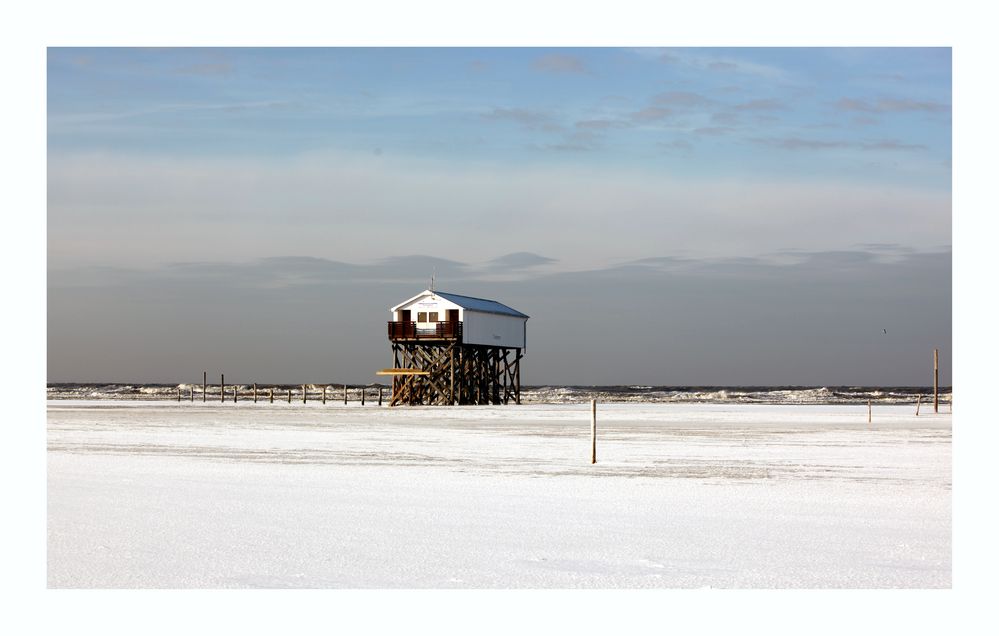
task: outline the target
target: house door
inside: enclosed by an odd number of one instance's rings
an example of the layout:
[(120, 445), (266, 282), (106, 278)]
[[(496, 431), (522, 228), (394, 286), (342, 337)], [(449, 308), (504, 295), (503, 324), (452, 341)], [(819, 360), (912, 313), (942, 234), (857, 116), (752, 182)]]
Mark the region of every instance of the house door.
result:
[(410, 322), (412, 318), (411, 317), (411, 310), (406, 309), (400, 311), (400, 322)]
[(447, 336), (451, 337), (455, 337), (458, 333), (459, 309), (449, 309), (446, 311), (447, 327)]

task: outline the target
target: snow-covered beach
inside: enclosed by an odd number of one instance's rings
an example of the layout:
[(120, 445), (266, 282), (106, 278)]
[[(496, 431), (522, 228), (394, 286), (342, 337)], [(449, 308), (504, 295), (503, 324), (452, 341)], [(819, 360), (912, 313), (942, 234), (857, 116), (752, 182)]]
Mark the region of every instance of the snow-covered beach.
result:
[(951, 586), (951, 416), (924, 406), (918, 418), (910, 405), (876, 405), (869, 425), (866, 405), (601, 404), (598, 416), (598, 464), (589, 463), (589, 408), (580, 404), (397, 409), (350, 405), (65, 400), (48, 403), (48, 586), (55, 588), (226, 588), (230, 587), (309, 588), (946, 588)]

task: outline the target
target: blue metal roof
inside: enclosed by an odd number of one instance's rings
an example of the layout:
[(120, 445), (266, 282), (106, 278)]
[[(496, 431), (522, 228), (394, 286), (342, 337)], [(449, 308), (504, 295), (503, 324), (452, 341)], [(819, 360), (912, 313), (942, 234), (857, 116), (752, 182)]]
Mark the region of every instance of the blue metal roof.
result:
[(471, 297), (450, 293), (438, 291), (434, 291), (433, 293), (454, 303), (465, 309), (480, 312), (507, 315), (524, 318), (530, 317), (501, 303), (491, 300)]

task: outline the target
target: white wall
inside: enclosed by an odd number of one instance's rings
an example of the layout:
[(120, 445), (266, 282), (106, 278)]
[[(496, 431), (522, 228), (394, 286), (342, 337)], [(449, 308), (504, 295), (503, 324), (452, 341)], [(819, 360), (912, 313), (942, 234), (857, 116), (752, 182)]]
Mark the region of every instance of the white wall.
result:
[(399, 314), (402, 310), (409, 309), (411, 312), (411, 321), (417, 321), (419, 312), (430, 312), (434, 311), (438, 312), (438, 321), (447, 321), (447, 309), (459, 309), (459, 322), (462, 318), (463, 311), (460, 307), (452, 302), (436, 296), (432, 297), (428, 295), (417, 299), (410, 303), (400, 308), (393, 316), (393, 320), (397, 321), (400, 320)]
[(469, 344), (524, 348), (525, 326), (526, 319), (505, 315), (478, 312), (465, 310), (463, 320), (463, 342)]

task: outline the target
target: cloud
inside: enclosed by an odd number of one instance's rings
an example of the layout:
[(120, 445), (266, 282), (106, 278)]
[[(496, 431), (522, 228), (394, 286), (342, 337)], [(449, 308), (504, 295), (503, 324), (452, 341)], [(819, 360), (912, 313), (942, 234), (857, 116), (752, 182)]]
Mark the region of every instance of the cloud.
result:
[(712, 127), (703, 127), (692, 130), (694, 134), (702, 136), (720, 136), (736, 132), (736, 129), (731, 127), (717, 126)]
[(870, 113), (897, 113), (910, 112), (943, 113), (950, 112), (950, 106), (939, 102), (917, 101), (916, 100), (883, 98), (875, 102), (870, 102), (865, 100), (849, 98), (842, 98), (835, 104), (838, 109), (844, 111), (856, 111)]
[(630, 114), (629, 117), (632, 121), (642, 123), (662, 120), (672, 115), (672, 111), (666, 108), (658, 107), (648, 107)]
[(535, 110), (520, 108), (510, 108), (496, 107), (491, 111), (482, 115), (483, 119), (516, 123), (528, 129), (553, 131), (561, 129), (550, 114)]
[(664, 63), (688, 67), (698, 70), (722, 74), (736, 74), (749, 75), (775, 81), (785, 81), (789, 79), (789, 73), (783, 69), (778, 67), (749, 61), (730, 56), (724, 56), (706, 55), (687, 51), (683, 49), (660, 49), (659, 61)]
[(230, 75), (233, 71), (233, 66), (229, 63), (208, 63), (196, 64), (183, 67), (176, 70), (177, 74), (185, 75), (206, 76), (216, 77)]
[(688, 155), (693, 151), (693, 147), (691, 143), (682, 139), (678, 139), (668, 142), (657, 142), (656, 146), (661, 150), (668, 153), (678, 153)]
[(698, 107), (707, 105), (713, 102), (700, 94), (682, 91), (670, 91), (655, 95), (652, 100), (655, 104), (664, 106), (685, 107)]
[(734, 125), (740, 123), (740, 119), (738, 114), (729, 112), (720, 112), (712, 114), (711, 119), (713, 123), (728, 125)]
[(735, 105), (734, 109), (741, 111), (767, 111), (786, 110), (787, 106), (779, 100), (771, 98), (767, 99), (758, 99), (752, 100)]
[(865, 151), (921, 151), (928, 150), (926, 146), (919, 144), (911, 144), (891, 139), (861, 142), (851, 142), (834, 140), (805, 139), (798, 137), (788, 137), (784, 138), (754, 138), (749, 141), (762, 145), (789, 150), (855, 149)]
[(543, 72), (562, 74), (567, 73), (587, 73), (588, 71), (582, 60), (577, 57), (558, 53), (552, 53), (540, 57), (534, 60), (532, 66), (535, 70)]
[(496, 271), (500, 272), (507, 271), (519, 271), (539, 267), (557, 262), (557, 259), (546, 257), (530, 252), (514, 252), (494, 259), (488, 262), (484, 269), (491, 271)]
[(624, 128), (629, 126), (628, 123), (620, 120), (604, 119), (594, 119), (590, 120), (584, 120), (576, 122), (575, 127), (586, 130), (604, 130), (616, 128)]

